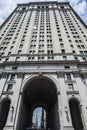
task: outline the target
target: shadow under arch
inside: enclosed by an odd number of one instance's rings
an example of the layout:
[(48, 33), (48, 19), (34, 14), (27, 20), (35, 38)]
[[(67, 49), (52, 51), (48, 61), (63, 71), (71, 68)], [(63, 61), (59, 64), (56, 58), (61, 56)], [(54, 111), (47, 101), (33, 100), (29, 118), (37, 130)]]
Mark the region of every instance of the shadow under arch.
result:
[(70, 112), (71, 114), (72, 123), (74, 130), (83, 130), (83, 124), (81, 114), (80, 102), (79, 101), (77, 98), (71, 98), (69, 101)]
[(1, 101), (0, 106), (0, 130), (4, 130), (3, 129), (6, 123), (9, 111), (10, 107), (11, 101), (9, 98), (5, 98)]
[(49, 128), (53, 130), (54, 128), (54, 130), (58, 130), (60, 127), (58, 111), (58, 103), (57, 88), (54, 82), (49, 78), (45, 76), (37, 76), (32, 78), (31, 78), (24, 86), (22, 98), (20, 109), (20, 111), (18, 121), (18, 125), (17, 130), (27, 130), (28, 127), (32, 127), (32, 113), (33, 109), (37, 107), (37, 106), (40, 107), (44, 107), (46, 111), (47, 119), (47, 129)]

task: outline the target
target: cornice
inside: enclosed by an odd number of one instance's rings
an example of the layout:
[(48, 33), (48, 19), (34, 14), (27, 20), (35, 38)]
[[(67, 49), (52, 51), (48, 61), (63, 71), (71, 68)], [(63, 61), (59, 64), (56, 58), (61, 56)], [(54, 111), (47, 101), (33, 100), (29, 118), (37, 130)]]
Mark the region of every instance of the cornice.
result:
[[(37, 64), (42, 65), (53, 65), (56, 64), (54, 65), (58, 64), (56, 65), (64, 64), (62, 65), (69, 64), (67, 65), (72, 64), (79, 64), (79, 62), (74, 60), (70, 60), (69, 62), (69, 60), (65, 61), (60, 61), (62, 60), (58, 61), (52, 60), (54, 61), (11, 61), (0, 63), (0, 65), (10, 65), (8, 66), (13, 65), (24, 65), (22, 66), (29, 65), (39, 65)], [(87, 65), (87, 61), (86, 63), (83, 63)]]
[(37, 2), (32, 2), (20, 4), (20, 3), (16, 5), (19, 6), (28, 6), (33, 4), (34, 5), (39, 5), (42, 4), (40, 5), (47, 4), (55, 4), (59, 5), (64, 4), (69, 4), (69, 2), (64, 2), (52, 1), (35, 1)]
[(25, 75), (30, 74), (38, 74), (38, 76), (42, 76), (46, 74), (53, 74), (57, 75), (57, 78), (64, 78), (65, 74), (69, 74), (67, 73), (73, 74), (74, 77), (77, 78), (75, 77), (87, 78), (87, 72), (73, 71), (65, 72), (67, 71), (62, 71), (48, 72), (44, 72), (43, 70), (39, 70), (36, 72), (27, 72), (29, 71), (25, 72), (20, 71), (14, 72), (16, 71), (10, 72), (1, 72), (0, 75), (1, 78), (6, 78), (11, 74), (16, 74), (17, 76), (17, 78), (24, 78)]

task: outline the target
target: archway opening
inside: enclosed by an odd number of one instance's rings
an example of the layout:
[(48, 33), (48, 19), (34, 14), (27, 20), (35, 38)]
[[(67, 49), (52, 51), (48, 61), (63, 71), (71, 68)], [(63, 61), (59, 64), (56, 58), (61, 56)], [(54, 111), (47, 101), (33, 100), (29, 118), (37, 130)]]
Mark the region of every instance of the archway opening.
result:
[[(41, 110), (45, 110), (46, 114), (46, 127), (44, 127), (43, 129), (47, 129), (49, 128), (51, 130), (58, 130), (60, 127), (59, 120), (58, 109), (58, 105), (57, 92), (55, 84), (49, 79), (45, 77), (41, 76), (42, 77), (37, 77), (33, 79), (29, 82), (27, 84), (25, 88), (24, 89), (22, 100), (21, 106), (20, 109), (19, 119), (18, 119), (19, 121), (17, 130), (26, 130), (33, 129), (33, 124), (32, 120), (33, 114), (34, 109), (40, 107), (43, 109)], [(39, 128), (34, 128), (37, 129), (42, 129), (42, 127), (44, 126), (43, 125)]]
[(4, 130), (3, 129), (6, 123), (7, 119), (10, 106), (11, 101), (9, 100), (11, 99), (5, 99), (1, 102), (0, 107), (0, 130)]
[(32, 128), (41, 129), (41, 128), (46, 129), (46, 112), (44, 108), (42, 107), (38, 107), (34, 109), (33, 113), (32, 117), (33, 115), (32, 119), (32, 124), (33, 122), (32, 127)]
[(71, 99), (69, 102), (70, 110), (71, 115), (72, 123), (74, 130), (83, 130), (83, 125), (81, 115), (81, 111), (79, 101), (75, 99)]

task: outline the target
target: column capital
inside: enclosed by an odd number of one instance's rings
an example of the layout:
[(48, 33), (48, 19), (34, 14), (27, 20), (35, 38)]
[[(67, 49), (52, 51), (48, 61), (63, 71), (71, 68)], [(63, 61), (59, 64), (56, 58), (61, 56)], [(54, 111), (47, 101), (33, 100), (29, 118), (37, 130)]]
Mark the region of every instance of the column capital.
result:
[(23, 78), (24, 77), (24, 73), (23, 72), (19, 72), (18, 74), (17, 72), (17, 77), (19, 78)]
[(3, 73), (0, 75), (2, 78), (7, 78), (9, 74), (10, 73), (5, 72), (1, 72)]
[(82, 72), (81, 75), (84, 79), (87, 78), (87, 72)]
[(64, 78), (65, 73), (63, 72), (55, 72), (57, 73), (57, 77), (60, 78)]
[(76, 77), (80, 77), (80, 72), (78, 71), (74, 71), (76, 72), (72, 72), (73, 76)]

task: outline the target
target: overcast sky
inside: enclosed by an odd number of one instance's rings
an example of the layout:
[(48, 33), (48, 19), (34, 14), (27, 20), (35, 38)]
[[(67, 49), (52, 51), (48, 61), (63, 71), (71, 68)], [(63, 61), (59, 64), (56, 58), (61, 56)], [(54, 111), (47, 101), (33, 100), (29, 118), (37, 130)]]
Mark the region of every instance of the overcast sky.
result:
[[(0, 0), (0, 26), (3, 22), (16, 7), (18, 2), (19, 3), (26, 3), (30, 1), (37, 1), (35, 0)], [(87, 25), (87, 0), (57, 0), (61, 2), (62, 1), (69, 1), (72, 6), (75, 10), (80, 16)], [(53, 0), (36, 0), (39, 1), (55, 1)]]

